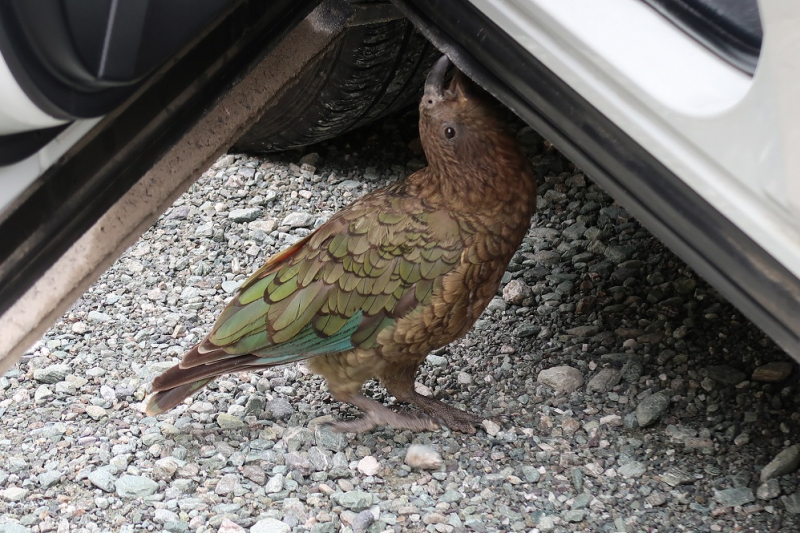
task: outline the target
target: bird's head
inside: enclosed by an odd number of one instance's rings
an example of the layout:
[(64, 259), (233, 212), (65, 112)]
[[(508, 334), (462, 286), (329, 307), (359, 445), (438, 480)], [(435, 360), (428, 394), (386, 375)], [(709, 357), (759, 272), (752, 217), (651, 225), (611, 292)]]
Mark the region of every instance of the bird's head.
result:
[(495, 105), (482, 90), (460, 71), (456, 70), (450, 82), (446, 83), (445, 75), (450, 62), (446, 56), (442, 56), (435, 64), (428, 75), (420, 107), (420, 139), (430, 166), (435, 170), (444, 171), (457, 167), (487, 164), (497, 155), (496, 151), (516, 144), (507, 139), (508, 135), (496, 115)]

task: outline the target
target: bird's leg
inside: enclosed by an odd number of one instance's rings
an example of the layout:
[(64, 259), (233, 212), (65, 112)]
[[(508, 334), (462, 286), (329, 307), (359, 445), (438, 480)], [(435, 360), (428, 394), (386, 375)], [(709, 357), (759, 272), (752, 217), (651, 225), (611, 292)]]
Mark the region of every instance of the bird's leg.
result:
[(350, 403), (365, 413), (362, 418), (350, 421), (342, 421), (332, 422), (327, 425), (336, 431), (360, 433), (368, 431), (378, 426), (387, 426), (397, 429), (407, 429), (413, 431), (439, 430), (439, 425), (427, 415), (420, 413), (397, 413), (378, 402), (366, 397), (361, 394), (357, 394), (344, 398), (340, 395), (334, 395), (338, 400)]
[(400, 401), (414, 404), (436, 421), (450, 428), (463, 433), (475, 433), (475, 428), (481, 425), (484, 418), (464, 411), (423, 395), (414, 390), (414, 378), (418, 366), (404, 365), (393, 365), (393, 366), (381, 376), (381, 381), (388, 391)]
[(414, 390), (412, 380), (410, 384), (387, 379), (384, 384), (389, 392), (399, 400), (413, 404), (435, 420), (451, 429), (470, 434), (474, 434), (477, 427), (481, 426), (484, 417), (478, 416), (448, 405), (438, 400), (420, 394)]

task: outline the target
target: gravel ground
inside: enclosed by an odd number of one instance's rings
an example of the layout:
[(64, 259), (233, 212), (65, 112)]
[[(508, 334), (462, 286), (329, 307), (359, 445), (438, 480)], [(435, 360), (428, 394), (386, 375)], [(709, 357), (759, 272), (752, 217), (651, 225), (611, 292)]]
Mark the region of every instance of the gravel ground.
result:
[[(0, 383), (0, 532), (167, 530), (172, 532), (395, 531), (722, 531), (800, 531), (800, 442), (797, 375), (789, 358), (585, 176), (526, 127), (518, 131), (542, 177), (538, 210), (525, 242), (509, 267), (502, 291), (467, 337), (427, 358), (418, 386), (453, 404), (502, 420), (471, 437), (445, 430), (419, 434), (385, 429), (358, 436), (332, 434), (318, 422), (358, 414), (329, 398), (322, 381), (300, 364), (226, 377), (187, 403), (157, 418), (144, 417), (142, 400), (154, 375), (171, 365), (203, 335), (241, 282), (270, 255), (302, 237), (350, 200), (423, 166), (413, 112), (315, 148), (316, 153), (289, 153), (263, 158), (226, 154), (93, 286)], [(381, 401), (392, 401), (378, 385), (368, 384), (369, 393)]]

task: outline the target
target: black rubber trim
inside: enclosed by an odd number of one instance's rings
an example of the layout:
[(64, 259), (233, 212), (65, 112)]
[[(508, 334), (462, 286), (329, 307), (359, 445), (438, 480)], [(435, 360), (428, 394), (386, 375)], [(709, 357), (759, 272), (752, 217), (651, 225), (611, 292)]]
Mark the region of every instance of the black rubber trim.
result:
[(0, 166), (10, 165), (26, 158), (35, 153), (53, 139), (66, 128), (70, 124), (65, 124), (58, 126), (13, 134), (4, 135), (0, 136)]
[(687, 33), (732, 65), (751, 75), (755, 73), (760, 53), (763, 36), (757, 0), (643, 0)]
[(270, 2), (242, 1), (193, 48), (175, 62), (161, 69), (132, 101), (106, 119), (68, 152), (0, 216), (0, 314), (4, 313), (44, 272), (148, 171), (159, 158), (182, 138), (186, 131), (202, 117), (216, 99), (225, 94), (234, 80), (241, 78), (318, 4), (318, 0), (275, 0)]
[(409, 19), (462, 69), (549, 140), (619, 201), (657, 236), (796, 359), (800, 362), (800, 281), (761, 247), (691, 189), (686, 184), (535, 58), (470, 3), (460, 3), (457, 10), (449, 0), (395, 0)]

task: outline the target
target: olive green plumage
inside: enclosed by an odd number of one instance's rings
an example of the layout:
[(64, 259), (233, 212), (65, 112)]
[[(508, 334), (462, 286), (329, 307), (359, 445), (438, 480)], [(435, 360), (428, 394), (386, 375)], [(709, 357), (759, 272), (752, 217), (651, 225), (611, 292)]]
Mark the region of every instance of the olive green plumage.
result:
[[(505, 133), (489, 106), (470, 92), (470, 83), (458, 72), (449, 90), (442, 89), (446, 58), (433, 69), (421, 104), (420, 135), (430, 166), (401, 181), (363, 197), (335, 215), (309, 236), (276, 255), (248, 279), (217, 320), (209, 335), (185, 355), (182, 362), (155, 379), (147, 413), (156, 414), (173, 407), (221, 374), (308, 359), (310, 369), (325, 376), (332, 394), (361, 408), (367, 414), (363, 420), (334, 424), (341, 431), (362, 431), (379, 424), (428, 430), (442, 423), (469, 432), (480, 418), (419, 396), (413, 391), (413, 376), (429, 350), (447, 344), (467, 331), (496, 291), (505, 268), (527, 228), (535, 199), (535, 185), (529, 164), (515, 140)], [(417, 404), (427, 415), (397, 414), (360, 394), (361, 384), (371, 377), (379, 378), (397, 398)]]

